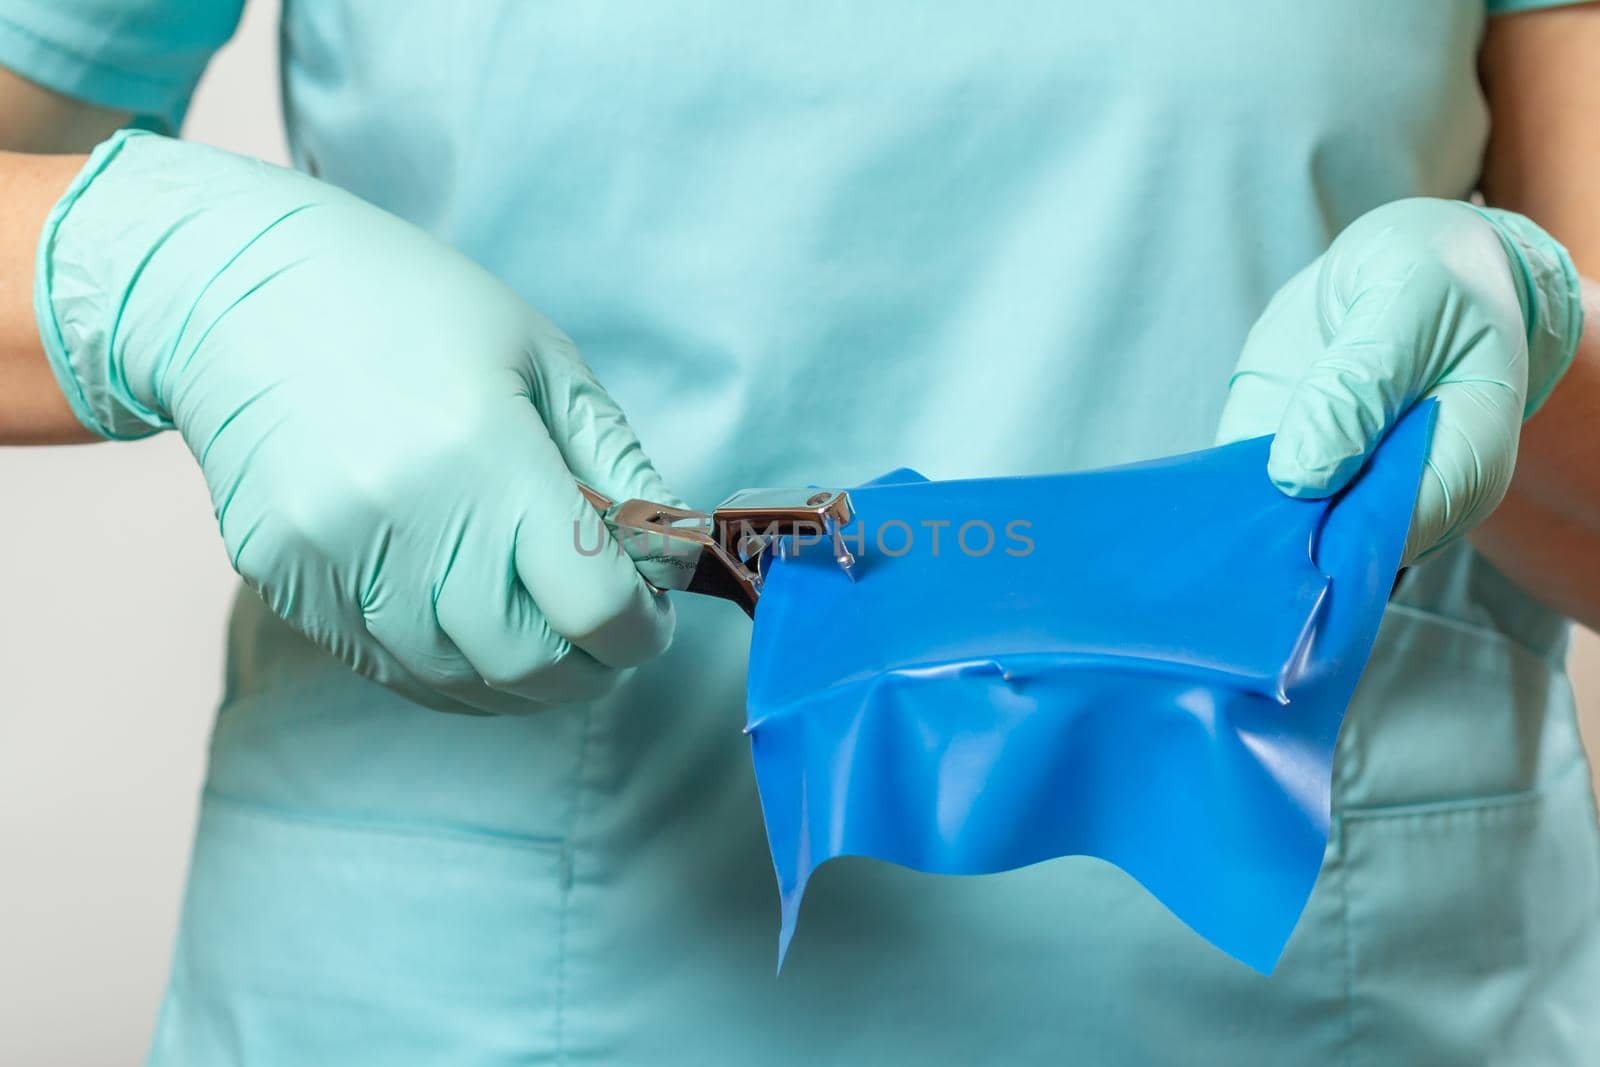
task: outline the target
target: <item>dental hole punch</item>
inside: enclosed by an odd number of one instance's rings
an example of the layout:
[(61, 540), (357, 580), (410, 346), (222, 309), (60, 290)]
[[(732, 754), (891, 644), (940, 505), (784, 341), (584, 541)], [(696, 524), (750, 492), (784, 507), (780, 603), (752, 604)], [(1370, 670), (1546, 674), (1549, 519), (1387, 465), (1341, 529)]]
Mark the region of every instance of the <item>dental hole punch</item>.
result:
[(845, 545), (842, 529), (855, 518), (849, 494), (842, 490), (810, 489), (746, 489), (733, 494), (709, 513), (679, 508), (643, 499), (615, 501), (581, 482), (577, 486), (599, 513), (611, 534), (635, 562), (648, 584), (658, 592), (678, 590), (734, 601), (753, 618), (762, 587), (762, 558), (766, 551), (784, 539), (793, 539), (796, 549), (828, 538), (834, 559), (847, 576), (853, 576), (855, 558)]

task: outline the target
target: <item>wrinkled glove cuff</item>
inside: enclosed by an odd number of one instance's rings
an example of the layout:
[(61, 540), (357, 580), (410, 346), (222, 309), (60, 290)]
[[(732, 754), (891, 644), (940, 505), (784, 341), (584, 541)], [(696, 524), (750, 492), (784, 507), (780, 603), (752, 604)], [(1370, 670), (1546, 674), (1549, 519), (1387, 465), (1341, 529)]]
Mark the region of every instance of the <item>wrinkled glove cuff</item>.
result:
[[(172, 427), (174, 376), (185, 367), (218, 314), (245, 295), (227, 281), (228, 268), (278, 222), (327, 196), (330, 189), (308, 177), (238, 155), (141, 131), (122, 130), (100, 145), (47, 218), (36, 256), (34, 310), (49, 361), (78, 419), (93, 432), (112, 439), (138, 438)], [(216, 264), (199, 274), (195, 264)]]
[[(121, 152), (132, 132), (123, 129), (98, 146), (46, 218), (36, 251), (33, 305), (45, 353), (57, 381), (78, 420), (92, 432), (110, 439), (134, 439), (170, 427), (170, 422), (134, 399), (111, 363), (112, 345), (108, 330), (89, 325), (107, 322), (108, 316), (86, 312), (86, 305), (103, 303), (104, 289), (74, 263), (57, 259), (64, 224), (94, 181)], [(58, 307), (69, 309), (58, 316)]]
[(1529, 355), (1528, 389), (1523, 419), (1533, 415), (1549, 396), (1574, 360), (1583, 327), (1580, 277), (1570, 256), (1562, 245), (1526, 216), (1505, 210), (1474, 206), (1475, 210), (1494, 226), (1506, 248), (1508, 258), (1520, 276), (1519, 294), (1527, 328)]

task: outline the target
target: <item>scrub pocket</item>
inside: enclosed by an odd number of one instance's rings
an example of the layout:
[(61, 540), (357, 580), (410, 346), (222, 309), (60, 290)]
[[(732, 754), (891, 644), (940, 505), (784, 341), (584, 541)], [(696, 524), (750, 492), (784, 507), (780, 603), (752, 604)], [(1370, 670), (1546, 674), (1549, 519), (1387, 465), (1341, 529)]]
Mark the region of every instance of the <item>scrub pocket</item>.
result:
[(1600, 845), (1588, 765), (1579, 742), (1569, 686), (1561, 671), (1502, 635), (1412, 608), (1392, 607), (1341, 739), (1335, 824), (1345, 922), (1352, 1064), (1573, 1064), (1593, 1061), (1600, 1044)]
[(208, 794), (204, 799), (173, 972), (150, 1060), (151, 1064), (452, 1064), (531, 1062), (555, 1055), (561, 955), (563, 852), (557, 841), (317, 817)]

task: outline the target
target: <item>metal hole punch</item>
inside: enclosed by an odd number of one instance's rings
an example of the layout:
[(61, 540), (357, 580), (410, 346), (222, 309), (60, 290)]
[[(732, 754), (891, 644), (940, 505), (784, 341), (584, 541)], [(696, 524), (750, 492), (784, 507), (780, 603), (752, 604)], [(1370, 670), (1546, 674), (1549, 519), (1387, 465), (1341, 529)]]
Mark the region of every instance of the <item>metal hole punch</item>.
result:
[(615, 501), (580, 481), (578, 489), (599, 513), (610, 533), (633, 560), (647, 583), (656, 591), (679, 590), (734, 601), (753, 618), (762, 585), (761, 559), (767, 550), (783, 539), (792, 539), (797, 551), (828, 539), (835, 561), (849, 577), (856, 561), (844, 543), (842, 531), (855, 517), (847, 491), (819, 489), (747, 489), (733, 494), (709, 513), (638, 499)]

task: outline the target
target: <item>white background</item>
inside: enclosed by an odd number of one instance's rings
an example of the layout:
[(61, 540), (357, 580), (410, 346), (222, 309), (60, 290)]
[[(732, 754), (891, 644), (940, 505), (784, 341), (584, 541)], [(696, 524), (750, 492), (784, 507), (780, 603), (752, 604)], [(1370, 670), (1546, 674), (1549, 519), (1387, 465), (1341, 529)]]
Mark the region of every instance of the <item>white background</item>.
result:
[[(43, 1067), (140, 1063), (149, 1038), (168, 966), (213, 705), (220, 694), (223, 626), (234, 581), (214, 528), (205, 488), (181, 441), (171, 434), (140, 443), (46, 450), (0, 450), (0, 1065)], [(193, 104), (185, 136), (277, 162), (285, 161), (275, 69), (277, 0), (250, 0), (240, 32), (214, 61)], [(1581, 633), (1573, 659), (1581, 693), (1600, 692), (1600, 641)], [(1585, 715), (1600, 737), (1600, 700), (1585, 699)]]

